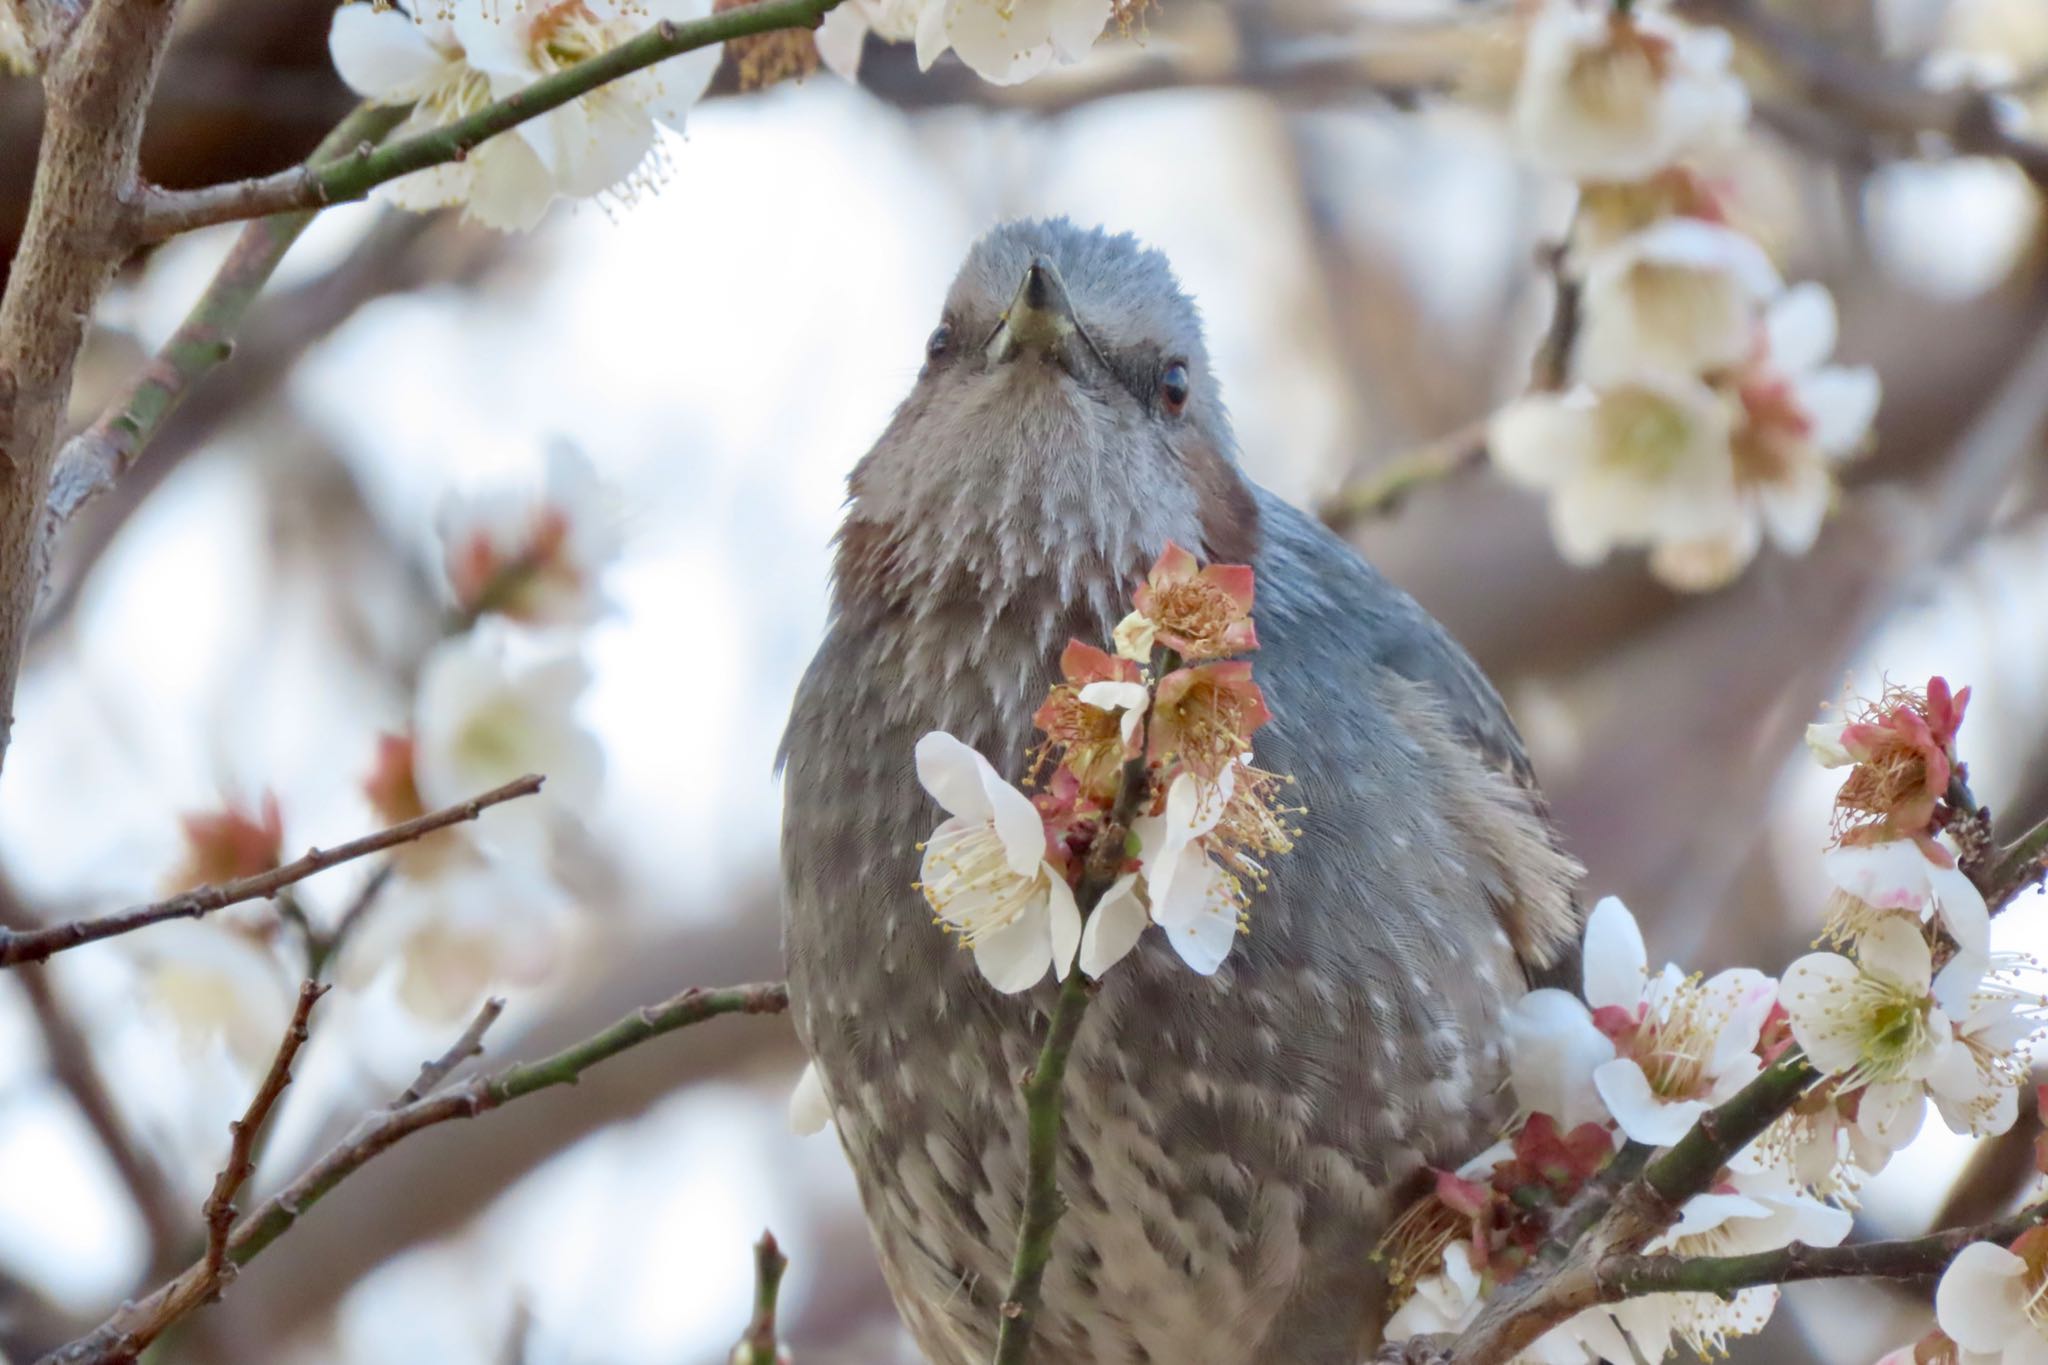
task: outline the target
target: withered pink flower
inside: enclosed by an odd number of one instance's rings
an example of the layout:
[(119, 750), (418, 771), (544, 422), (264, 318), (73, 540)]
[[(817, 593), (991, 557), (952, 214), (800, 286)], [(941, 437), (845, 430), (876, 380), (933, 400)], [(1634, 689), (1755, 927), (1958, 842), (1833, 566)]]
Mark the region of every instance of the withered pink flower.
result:
[(1258, 648), (1251, 614), (1255, 589), (1253, 569), (1246, 565), (1210, 565), (1202, 568), (1190, 552), (1170, 541), (1134, 595), (1135, 612), (1116, 628), (1118, 653), (1146, 663), (1155, 644), (1174, 650), (1185, 662), (1214, 659)]

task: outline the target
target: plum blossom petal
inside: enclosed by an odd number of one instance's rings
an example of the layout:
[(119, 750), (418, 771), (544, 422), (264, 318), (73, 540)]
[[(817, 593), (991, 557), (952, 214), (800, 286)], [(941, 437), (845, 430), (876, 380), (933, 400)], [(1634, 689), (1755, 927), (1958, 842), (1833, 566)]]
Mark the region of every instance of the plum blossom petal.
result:
[(1646, 947), (1636, 920), (1619, 898), (1611, 896), (1600, 899), (1586, 924), (1583, 971), (1585, 1000), (1592, 1008), (1613, 1007), (1634, 1010), (1642, 1001), (1649, 979)]
[(788, 1117), (791, 1130), (798, 1136), (810, 1136), (822, 1131), (831, 1120), (830, 1104), (824, 1090), (820, 1073), (815, 1062), (808, 1062), (790, 1096), (788, 1107)]
[(1609, 1117), (1594, 1080), (1596, 1069), (1615, 1058), (1615, 1044), (1595, 1026), (1587, 1006), (1565, 991), (1545, 987), (1528, 993), (1510, 1008), (1503, 1024), (1508, 1038), (1510, 1075), (1516, 1097), (1525, 1111), (1551, 1115), (1566, 1132), (1589, 1122), (1603, 1122)]
[(1137, 873), (1128, 873), (1119, 877), (1105, 893), (1083, 925), (1078, 958), (1080, 968), (1091, 977), (1098, 978), (1133, 949), (1150, 923), (1149, 914), (1139, 893)]
[(1601, 1100), (1625, 1134), (1632, 1140), (1665, 1147), (1679, 1141), (1709, 1107), (1704, 1100), (1668, 1099), (1656, 1095), (1640, 1063), (1624, 1058), (1607, 1062), (1596, 1069), (1593, 1078)]
[(1573, 356), (1575, 377), (1597, 385), (1626, 380), (1647, 370), (1694, 374), (1730, 367), (1745, 359), (1753, 348), (1763, 302), (1780, 288), (1776, 269), (1755, 241), (1729, 228), (1695, 219), (1675, 218), (1662, 221), (1598, 253), (1588, 265), (1584, 282), (1584, 320)]
[(1937, 1321), (1944, 1332), (1964, 1350), (2002, 1355), (2014, 1344), (2038, 1332), (2029, 1315), (2027, 1306), (2031, 1295), (2028, 1266), (2022, 1258), (2007, 1249), (1988, 1242), (1977, 1242), (1964, 1247), (1945, 1270), (1937, 1287), (1935, 1303)]

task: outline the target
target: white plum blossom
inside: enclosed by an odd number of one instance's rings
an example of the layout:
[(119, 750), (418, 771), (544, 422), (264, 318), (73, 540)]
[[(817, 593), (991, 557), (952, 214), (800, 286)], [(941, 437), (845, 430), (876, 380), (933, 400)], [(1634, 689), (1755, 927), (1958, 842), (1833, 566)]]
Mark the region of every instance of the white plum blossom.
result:
[(1031, 988), (1050, 971), (1062, 978), (1073, 963), (1081, 936), (1080, 914), (1065, 875), (1048, 861), (1044, 823), (1030, 799), (999, 776), (985, 758), (950, 734), (934, 730), (917, 741), (915, 757), (918, 780), (949, 816), (924, 845), (919, 887), (937, 915), (972, 949), (978, 969), (997, 990), (1013, 993)]
[(920, 14), (926, 6), (925, 0), (845, 0), (826, 14), (814, 36), (821, 59), (827, 68), (848, 81), (856, 80), (866, 37), (871, 32), (886, 42), (908, 42), (916, 39)]
[(476, 838), (485, 844), (517, 844), (521, 835), (530, 836), (557, 809), (581, 809), (597, 795), (604, 761), (597, 740), (576, 721), (575, 709), (591, 678), (586, 664), (575, 654), (551, 653), (515, 660), (508, 634), (490, 624), (437, 645), (422, 666), (414, 705), (414, 770), (420, 796), (430, 808), (458, 802), (532, 772), (548, 779), (539, 795), (496, 807), (476, 825)]
[[(1555, 1103), (1573, 1112), (1551, 1115), (1562, 1122), (1598, 1120), (1585, 1088), (1590, 1085), (1600, 1107), (1633, 1140), (1661, 1146), (1677, 1142), (1707, 1109), (1728, 1098), (1760, 1072), (1756, 1045), (1775, 992), (1775, 982), (1750, 968), (1730, 969), (1702, 982), (1669, 964), (1655, 976), (1649, 972), (1644, 944), (1634, 918), (1619, 900), (1608, 896), (1597, 905), (1585, 927), (1583, 1003), (1554, 988), (1531, 992), (1509, 1017), (1510, 1071), (1524, 1104), (1539, 1113), (1541, 1103)], [(1588, 1033), (1589, 1029), (1611, 1042), (1604, 1054)], [(1569, 1022), (1575, 1011), (1585, 1022)]]
[(1695, 375), (1731, 368), (1748, 359), (1756, 345), (1763, 304), (1782, 287), (1778, 272), (1762, 248), (1749, 238), (1725, 226), (1683, 217), (1664, 219), (1595, 254), (1586, 269), (1582, 290), (1583, 321), (1573, 356), (1574, 377), (1590, 384), (1624, 383), (1645, 371)]
[(1740, 414), (1730, 446), (1735, 478), (1732, 500), (1721, 509), (1720, 526), (1714, 533), (1657, 546), (1651, 567), (1673, 585), (1697, 590), (1719, 586), (1748, 564), (1766, 539), (1784, 553), (1798, 555), (1811, 549), (1836, 495), (1835, 468), (1862, 451), (1880, 399), (1880, 384), (1872, 368), (1826, 365), (1834, 348), (1837, 323), (1832, 296), (1819, 284), (1807, 282), (1783, 292), (1763, 314), (1763, 342), (1755, 358), (1735, 379)]
[(822, 1131), (831, 1120), (830, 1104), (823, 1087), (821, 1074), (815, 1062), (807, 1062), (791, 1094), (788, 1104), (788, 1119), (792, 1131), (799, 1136), (810, 1136)]
[(1079, 701), (1102, 710), (1120, 713), (1119, 732), (1124, 745), (1130, 746), (1137, 742), (1152, 695), (1143, 683), (1107, 680), (1084, 684), (1077, 695)]
[[(1759, 1159), (1753, 1149), (1737, 1155), (1721, 1185), (1686, 1202), (1678, 1222), (1645, 1245), (1646, 1252), (1689, 1257), (1737, 1256), (1777, 1250), (1796, 1241), (1811, 1246), (1839, 1246), (1852, 1228), (1850, 1213), (1807, 1193), (1786, 1172)], [(1768, 1321), (1780, 1296), (1777, 1286), (1754, 1286), (1725, 1298), (1709, 1293), (1665, 1293), (1629, 1299), (1593, 1313), (1596, 1321), (1604, 1313), (1648, 1360), (1664, 1360), (1674, 1337), (1706, 1359), (1723, 1353), (1726, 1339), (1755, 1333)], [(1634, 1359), (1633, 1353), (1600, 1352), (1609, 1359)]]
[(1217, 971), (1233, 946), (1241, 923), (1240, 904), (1225, 870), (1213, 858), (1204, 841), (1224, 817), (1234, 789), (1235, 773), (1227, 767), (1215, 783), (1203, 783), (1183, 772), (1169, 785), (1164, 812), (1131, 822), (1142, 871), (1119, 878), (1091, 913), (1083, 930), (1080, 962), (1084, 971), (1097, 977), (1134, 947), (1148, 923), (1158, 925), (1177, 954), (1195, 971), (1207, 976)]
[[(336, 11), (330, 30), (330, 52), (344, 82), (376, 103), (412, 106), (397, 134), (405, 136), (444, 126), (523, 89), (534, 81), (607, 51), (659, 21), (687, 21), (710, 13), (710, 0), (447, 0), (418, 16), (366, 3), (346, 3)], [(524, 230), (537, 224), (555, 195), (582, 198), (626, 187), (638, 177), (655, 147), (657, 123), (680, 131), (685, 113), (701, 96), (718, 64), (721, 49), (715, 45), (686, 53), (612, 82), (482, 143), (460, 159), (401, 177), (380, 191), (402, 207), (419, 210), (459, 204), (475, 220), (501, 230)]]
[(394, 981), (397, 1000), (416, 1017), (441, 1024), (469, 1014), (495, 987), (539, 985), (558, 963), (572, 920), (572, 906), (557, 885), (521, 861), (471, 858), (429, 878), (397, 877), (342, 946), (336, 976), (359, 989), (387, 976)]
[(2048, 1259), (2038, 1235), (2030, 1234), (2019, 1243), (2032, 1253), (2025, 1256), (1990, 1242), (1976, 1242), (1964, 1247), (1944, 1271), (1936, 1290), (1935, 1309), (1938, 1326), (1964, 1353), (1966, 1365), (2048, 1365), (2048, 1278)]
[(1549, 1115), (1567, 1132), (1586, 1123), (1607, 1123), (1611, 1118), (1593, 1080), (1594, 1071), (1617, 1056), (1613, 1041), (1600, 1031), (1585, 1005), (1567, 992), (1550, 987), (1529, 992), (1511, 1007), (1504, 1022), (1508, 1042), (1511, 1084), (1522, 1111)]
[(1858, 939), (1855, 959), (1831, 952), (1811, 953), (1796, 960), (1786, 972), (1779, 992), (1793, 1035), (1816, 1068), (1841, 1080), (1844, 1088), (1871, 1087), (1866, 1097), (1890, 1103), (1899, 1092), (1885, 1093), (1888, 1086), (1917, 1092), (1955, 1044), (1952, 1024), (1934, 996), (1932, 954), (1920, 930), (1903, 918), (1882, 921)]
[(253, 1072), (268, 1064), (292, 1010), (292, 988), (278, 957), (248, 927), (224, 918), (167, 922), (124, 940), (141, 973), (141, 995), (146, 1004), (172, 1024), (182, 1046), (197, 1054), (219, 1042), (240, 1067)]
[(1443, 1250), (1441, 1271), (1416, 1278), (1409, 1295), (1388, 1319), (1383, 1332), (1385, 1340), (1394, 1342), (1416, 1337), (1461, 1332), (1473, 1323), (1484, 1301), (1483, 1280), (1473, 1243), (1468, 1239), (1454, 1239)]
[(1074, 63), (1086, 55), (1115, 11), (1113, 0), (924, 0), (917, 19), (915, 38), (919, 68), (928, 70), (949, 47), (981, 77), (995, 84), (1014, 84), (1038, 75), (1055, 63)]
[(1946, 866), (1928, 855), (1919, 842), (1908, 838), (1866, 843), (1847, 843), (1825, 850), (1821, 866), (1838, 889), (1856, 903), (1849, 914), (1836, 917), (1852, 930), (1896, 916), (1918, 923), (1938, 921), (1967, 955), (1982, 958), (1989, 954), (1990, 913), (1980, 890), (1956, 864), (1952, 846), (1940, 846), (1949, 859)]
[(458, 608), (471, 617), (492, 612), (535, 626), (590, 624), (611, 607), (599, 588), (602, 572), (616, 559), (621, 545), (617, 508), (585, 456), (569, 445), (557, 444), (549, 453), (544, 484), (539, 490), (492, 489), (445, 498), (438, 519), (446, 574)]
[(1495, 465), (1511, 480), (1547, 492), (1552, 535), (1566, 561), (1583, 566), (1597, 563), (1615, 548), (1710, 536), (1722, 527), (1735, 493), (1730, 445), (1737, 415), (1731, 399), (1693, 377), (1647, 373), (1596, 391), (1582, 388), (1567, 394), (1532, 393), (1505, 406), (1489, 423), (1488, 450)]
[(1749, 100), (1742, 84), (1728, 69), (1733, 45), (1725, 31), (1693, 28), (1642, 6), (1623, 16), (1607, 1), (1547, 0), (1530, 28), (1512, 115), (1518, 142), (1535, 165), (1564, 178), (1589, 181), (1632, 181), (1646, 178), (1691, 152), (1713, 148), (1731, 140), (1748, 120)]
[(1934, 996), (1954, 1028), (1954, 1044), (1927, 1078), (1927, 1090), (1950, 1130), (1982, 1137), (2007, 1132), (2016, 1120), (2019, 1090), (2029, 1078), (2031, 1061), (2028, 1043), (2042, 1032), (2042, 1012), (2048, 1003), (2039, 993), (2019, 989), (2015, 977), (2039, 967), (2030, 959), (1986, 959), (1964, 951), (1943, 967), (1933, 982)]

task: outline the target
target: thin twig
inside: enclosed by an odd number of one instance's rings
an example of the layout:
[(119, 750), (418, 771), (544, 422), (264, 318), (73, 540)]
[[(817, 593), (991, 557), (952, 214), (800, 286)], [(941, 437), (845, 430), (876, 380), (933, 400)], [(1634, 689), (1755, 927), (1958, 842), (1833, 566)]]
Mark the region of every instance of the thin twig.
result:
[(440, 1056), (423, 1064), (417, 1077), (390, 1107), (397, 1109), (416, 1102), (440, 1088), (457, 1067), (470, 1058), (481, 1054), (483, 1037), (501, 1015), (506, 1003), (502, 997), (489, 997), (454, 1044)]
[(777, 1323), (779, 1288), (788, 1263), (771, 1231), (765, 1230), (755, 1245), (755, 1298), (753, 1312), (747, 1327), (732, 1356), (732, 1365), (780, 1365), (786, 1358), (780, 1351)]
[(453, 825), (476, 819), (487, 808), (540, 791), (544, 777), (529, 774), (473, 798), (328, 849), (310, 849), (303, 857), (264, 873), (227, 882), (195, 888), (168, 899), (98, 917), (21, 933), (0, 929), (0, 968), (46, 960), (56, 953), (173, 919), (196, 918), (239, 902), (268, 898), (285, 888), (328, 868), (414, 840)]
[[(653, 1038), (724, 1014), (779, 1014), (788, 1008), (788, 992), (782, 983), (764, 983), (716, 989), (692, 988), (662, 1003), (637, 1010), (593, 1036), (542, 1059), (469, 1080), (405, 1104), (369, 1111), (338, 1143), (236, 1225), (228, 1239), (227, 1264), (245, 1266), (290, 1229), (317, 1202), (364, 1165), (411, 1134), (452, 1120), (476, 1117), (521, 1097), (556, 1086), (574, 1084), (585, 1070)], [(139, 1301), (124, 1305), (91, 1333), (44, 1356), (38, 1365), (108, 1365), (131, 1360), (172, 1326), (220, 1293), (226, 1277), (225, 1267), (211, 1272), (204, 1258)]]
[(2048, 877), (2048, 820), (2044, 820), (2001, 849), (1989, 876), (1991, 887), (1986, 898), (1994, 912), (2004, 908), (2019, 895)]
[(310, 1012), (329, 987), (310, 979), (302, 981), (295, 1009), (266, 1075), (240, 1118), (230, 1124), (231, 1143), (228, 1157), (202, 1207), (208, 1236), (201, 1264), (205, 1274), (218, 1280), (232, 1274), (228, 1261), (228, 1239), (237, 1210), (233, 1200), (244, 1183), (254, 1174), (256, 1142), (283, 1091), (292, 1082), (291, 1066), (308, 1038)]
[[(1058, 1188), (1058, 1160), (1063, 1124), (1063, 1085), (1067, 1061), (1095, 988), (1076, 962), (1063, 981), (1037, 1061), (1022, 1081), (1027, 1127), (1027, 1169), (1010, 1280), (1001, 1311), (994, 1365), (1022, 1365), (1028, 1357), (1041, 1297), (1044, 1271), (1051, 1258), (1054, 1232), (1066, 1206)], [(1122, 862), (1129, 828), (1150, 786), (1148, 773), (1142, 756), (1125, 762), (1113, 810), (1091, 844), (1076, 902), (1083, 916), (1089, 915), (1116, 878)]]
[(2048, 190), (2048, 146), (2007, 127), (1992, 92), (1975, 89), (1940, 90), (1929, 87), (1904, 67), (1860, 60), (1845, 53), (1813, 33), (1750, 0), (1681, 0), (1683, 10), (1696, 20), (1729, 28), (1749, 39), (1758, 52), (1793, 79), (1813, 105), (1855, 124), (1866, 132), (1911, 138), (1932, 135), (1943, 138), (1957, 154), (1996, 157), (2011, 160), (2038, 187)]
[(1393, 513), (1416, 490), (1445, 481), (1482, 465), (1487, 457), (1487, 420), (1480, 419), (1383, 464), (1364, 477), (1338, 489), (1321, 503), (1317, 512), (1325, 524), (1340, 531), (1367, 520)]
[(483, 142), (611, 82), (675, 56), (735, 38), (784, 29), (814, 28), (841, 0), (760, 0), (684, 23), (664, 20), (615, 48), (536, 81), (493, 104), (446, 125), (376, 148), (364, 147), (358, 154), (322, 164), (308, 163), (265, 177), (185, 191), (151, 190), (142, 200), (135, 227), (140, 242), (153, 241), (198, 227), (326, 206), (362, 198), (378, 185), (409, 173), (460, 159)]
[(309, 975), (318, 977), (395, 878), (396, 865), (387, 860), (373, 872), (335, 921), (333, 928), (324, 932), (313, 930), (306, 944)]

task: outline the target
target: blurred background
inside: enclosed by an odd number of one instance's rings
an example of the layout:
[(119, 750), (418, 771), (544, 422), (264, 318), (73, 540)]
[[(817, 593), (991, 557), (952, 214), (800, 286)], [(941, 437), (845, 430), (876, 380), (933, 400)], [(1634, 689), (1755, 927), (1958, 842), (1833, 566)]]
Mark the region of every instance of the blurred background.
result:
[[(679, 988), (777, 975), (775, 747), (791, 693), (821, 629), (843, 480), (912, 382), (945, 285), (970, 240), (1004, 216), (1059, 213), (1132, 231), (1167, 253), (1200, 306), (1251, 474), (1302, 504), (1329, 508), (1362, 550), (1453, 629), (1509, 698), (1590, 891), (1623, 895), (1646, 925), (1652, 953), (1697, 969), (1784, 965), (1816, 933), (1832, 775), (1813, 767), (1797, 741), (1822, 702), (1939, 672), (1975, 691), (1962, 743), (1976, 791), (2008, 834), (2048, 813), (2048, 294), (2040, 197), (2014, 167), (1875, 132), (1747, 55), (1759, 116), (1730, 173), (1787, 277), (1823, 280), (1842, 307), (1842, 355), (1882, 374), (1878, 434), (1811, 555), (1765, 556), (1728, 590), (1676, 596), (1625, 554), (1592, 571), (1559, 561), (1538, 498), (1470, 468), (1360, 517), (1342, 500), (1520, 392), (1553, 303), (1543, 255), (1565, 227), (1571, 194), (1520, 169), (1498, 117), (1512, 73), (1495, 7), (1419, 0), (1170, 0), (1079, 66), (1012, 89), (871, 41), (858, 88), (827, 74), (742, 93), (730, 68), (633, 202), (562, 206), (526, 238), (360, 204), (324, 214), (253, 315), (236, 356), (65, 539), (24, 684), (0, 811), (0, 903), (19, 922), (102, 911), (159, 893), (186, 855), (180, 815), (277, 796), (289, 853), (379, 824), (362, 792), (381, 732), (401, 729), (446, 608), (434, 516), (451, 494), (537, 484), (550, 446), (573, 444), (614, 488), (624, 551), (604, 587), (617, 609), (579, 640), (594, 677), (580, 713), (607, 755), (601, 795), (556, 845), (552, 874), (572, 910), (483, 975), (511, 1001), (489, 1057), (537, 1056)], [(789, 1136), (783, 1107), (802, 1060), (783, 1020), (724, 1020), (636, 1050), (568, 1089), (411, 1139), (345, 1186), (152, 1357), (166, 1361), (709, 1364), (724, 1360), (750, 1308), (750, 1240), (771, 1226), (792, 1258), (784, 1329), (805, 1365), (880, 1365), (914, 1358), (896, 1326), (836, 1143)], [(187, 1260), (224, 1136), (289, 1009), (294, 968), (279, 956), (193, 953), (182, 990), (126, 942), (0, 979), (0, 1356), (27, 1360)], [(326, 0), (192, 0), (151, 120), (144, 171), (179, 186), (273, 170), (301, 157), (352, 101), (328, 68)], [(272, 1187), (452, 1040), (474, 998), (425, 1016), (374, 970), (328, 997), (254, 1185)], [(2048, 126), (2048, 9), (2037, 0), (1805, 0), (1784, 7), (1856, 60), (1993, 62)], [(2032, 1113), (2012, 1137), (1974, 1150), (1934, 1122), (1865, 1194), (1863, 1233), (1891, 1236), (2002, 1207), (2031, 1176)], [(179, 239), (125, 272), (90, 349), (75, 415), (82, 421), (183, 316), (233, 232)], [(1803, 1287), (1738, 1361), (1863, 1362), (1925, 1330), (1924, 1295), (1844, 1283)], [(9, 253), (25, 202), (39, 109), (33, 81), (0, 77), (0, 254)], [(363, 885), (360, 864), (306, 885), (309, 913), (333, 916)], [(2048, 953), (2038, 894), (1999, 924), (2000, 944)]]

